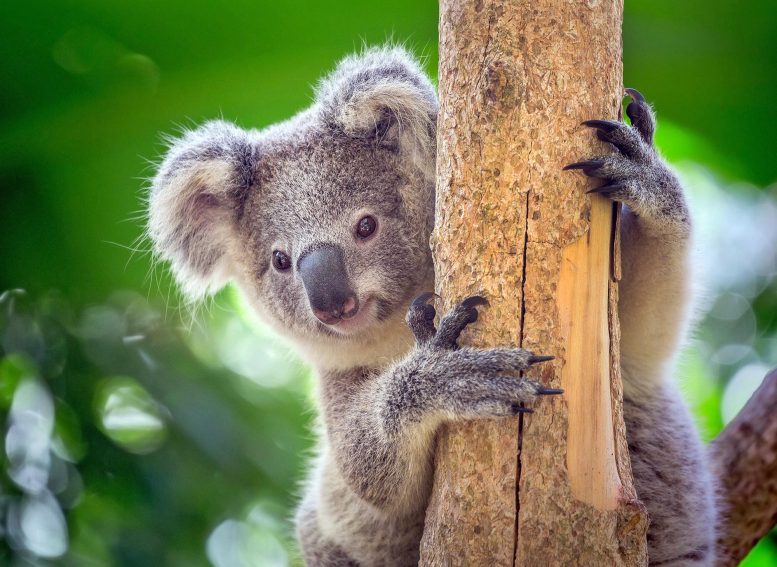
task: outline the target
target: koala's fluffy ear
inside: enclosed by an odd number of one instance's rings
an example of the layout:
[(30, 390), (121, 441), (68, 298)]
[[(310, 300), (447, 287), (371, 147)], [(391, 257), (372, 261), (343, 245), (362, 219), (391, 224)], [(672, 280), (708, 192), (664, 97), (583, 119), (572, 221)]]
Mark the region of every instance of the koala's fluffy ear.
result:
[(249, 133), (223, 121), (213, 121), (175, 140), (153, 181), (149, 198), (148, 232), (158, 256), (171, 262), (173, 272), (184, 293), (192, 300), (220, 289), (230, 278), (230, 247), (234, 238), (235, 225), (254, 177), (256, 150)]
[(421, 167), (434, 166), (437, 109), (438, 105), (434, 87), (415, 59), (404, 49), (398, 47), (369, 48), (362, 53), (345, 58), (330, 75), (322, 80), (316, 91), (316, 97), (326, 121), (350, 136), (374, 140), (379, 144), (405, 153), (422, 162)]

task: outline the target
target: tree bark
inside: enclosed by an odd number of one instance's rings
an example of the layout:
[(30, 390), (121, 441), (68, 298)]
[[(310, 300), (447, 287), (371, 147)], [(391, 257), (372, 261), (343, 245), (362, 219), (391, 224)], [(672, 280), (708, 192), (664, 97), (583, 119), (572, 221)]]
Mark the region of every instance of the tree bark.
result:
[(722, 514), (718, 524), (717, 565), (725, 567), (738, 565), (761, 538), (777, 524), (777, 420), (774, 415), (777, 404), (777, 370), (773, 370), (765, 378), (762, 384), (739, 414), (712, 443), (710, 450), (719, 487)]
[(436, 227), (432, 237), (437, 291), (447, 305), (471, 294), (483, 294), (490, 302), (476, 325), (463, 338), (478, 346), (519, 345), (540, 354), (554, 354), (556, 358), (529, 373), (546, 384), (565, 387), (565, 395), (544, 399), (530, 417), (457, 425), (442, 430), (438, 439), (434, 486), (421, 547), (421, 565), (645, 565), (647, 517), (634, 492), (623, 424), (616, 307), (619, 264), (614, 236), (618, 210), (605, 198), (586, 196), (584, 179), (562, 173), (563, 164), (608, 151), (578, 124), (585, 119), (618, 117), (621, 98), (621, 0), (509, 2), (505, 0), (442, 0), (440, 7), (440, 44)]

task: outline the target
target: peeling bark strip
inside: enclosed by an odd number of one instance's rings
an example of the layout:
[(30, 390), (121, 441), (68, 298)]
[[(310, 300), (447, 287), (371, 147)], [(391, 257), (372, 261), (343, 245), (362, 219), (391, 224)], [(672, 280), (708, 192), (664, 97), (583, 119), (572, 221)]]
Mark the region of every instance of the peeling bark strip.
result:
[(716, 474), (720, 484), (719, 489), (723, 511), (719, 524), (720, 531), (717, 544), (717, 566), (722, 567), (736, 566), (765, 534), (777, 524), (777, 420), (774, 416), (777, 405), (777, 370), (773, 370), (765, 378), (762, 384), (737, 416), (714, 441), (710, 447)]
[(557, 360), (538, 369), (542, 383), (567, 388), (565, 396), (543, 400), (531, 417), (453, 426), (441, 432), (438, 443), (434, 486), (421, 547), (422, 565), (645, 565), (647, 516), (635, 497), (625, 439), (618, 367), (617, 286), (610, 274), (617, 274), (617, 256), (611, 269), (612, 204), (601, 198), (585, 196), (585, 180), (561, 172), (563, 165), (585, 156), (608, 151), (578, 124), (585, 119), (617, 117), (621, 99), (621, 0), (541, 0), (510, 2), (503, 0), (441, 0), (440, 33), (437, 223), (432, 239), (438, 292), (449, 306), (457, 299), (479, 292), (491, 302), (466, 340), (475, 345), (520, 345), (539, 354), (556, 354)]

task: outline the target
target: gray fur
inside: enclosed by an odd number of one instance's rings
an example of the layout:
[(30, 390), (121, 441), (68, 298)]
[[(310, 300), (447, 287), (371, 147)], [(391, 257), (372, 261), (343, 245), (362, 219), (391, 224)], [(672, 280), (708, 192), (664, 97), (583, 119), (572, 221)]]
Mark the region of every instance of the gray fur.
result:
[[(418, 294), (434, 287), (429, 240), (434, 218), (434, 169), (437, 102), (433, 87), (416, 62), (400, 48), (382, 48), (347, 58), (318, 87), (313, 105), (287, 121), (260, 131), (246, 131), (224, 122), (212, 122), (175, 140), (154, 181), (149, 204), (149, 232), (158, 256), (168, 260), (187, 295), (195, 299), (233, 281), (260, 316), (293, 341), (317, 369), (322, 428), (320, 447), (297, 517), (297, 533), (308, 565), (415, 565), (431, 483), (434, 436), (442, 422), (513, 415), (535, 405), (537, 395), (558, 393), (520, 375), (542, 359), (518, 348), (474, 349), (457, 347), (460, 331), (475, 321), (482, 300), (473, 297), (456, 305), (435, 330), (429, 294), (410, 304)], [(638, 491), (651, 513), (650, 558), (655, 565), (706, 565), (712, 561), (714, 510), (704, 456), (691, 422), (667, 376), (686, 318), (689, 217), (682, 190), (651, 144), (654, 122), (648, 106), (641, 102), (629, 112), (636, 127), (598, 122), (597, 131), (621, 151), (575, 167), (606, 180), (601, 191), (630, 205), (623, 222), (624, 278), (621, 289), (622, 352), (627, 424)], [(344, 265), (336, 287), (354, 291), (362, 307), (354, 317), (328, 326), (314, 316), (297, 267), (301, 254), (324, 246), (338, 250)], [(378, 219), (377, 230), (370, 239), (358, 240), (353, 229), (365, 214)], [(274, 249), (287, 253), (294, 268), (279, 272), (270, 262)]]

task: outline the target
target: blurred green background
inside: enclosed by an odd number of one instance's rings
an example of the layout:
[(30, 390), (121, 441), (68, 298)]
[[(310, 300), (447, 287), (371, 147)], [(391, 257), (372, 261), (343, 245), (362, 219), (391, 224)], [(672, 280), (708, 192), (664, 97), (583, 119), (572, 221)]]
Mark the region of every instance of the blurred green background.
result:
[[(425, 54), (428, 71), (434, 76), (437, 62), (437, 4), (405, 0), (385, 4), (344, 2), (62, 1), (8, 1), (0, 6), (0, 293), (0, 377), (0, 418), (3, 446), (0, 476), (0, 563), (14, 565), (285, 565), (297, 562), (288, 522), (311, 443), (310, 372), (276, 339), (250, 319), (229, 289), (193, 313), (181, 307), (164, 268), (152, 269), (146, 243), (141, 240), (144, 185), (163, 149), (160, 136), (220, 115), (246, 127), (260, 127), (289, 116), (311, 102), (311, 85), (342, 56), (362, 46), (394, 38)], [(660, 113), (658, 144), (688, 182), (699, 227), (700, 328), (682, 355), (685, 393), (708, 440), (735, 414), (777, 358), (777, 170), (775, 131), (777, 124), (777, 4), (771, 2), (627, 0), (624, 25), (625, 83), (645, 92)], [(764, 540), (748, 559), (747, 565), (777, 565), (777, 539)]]

